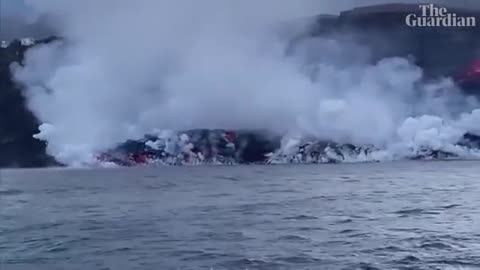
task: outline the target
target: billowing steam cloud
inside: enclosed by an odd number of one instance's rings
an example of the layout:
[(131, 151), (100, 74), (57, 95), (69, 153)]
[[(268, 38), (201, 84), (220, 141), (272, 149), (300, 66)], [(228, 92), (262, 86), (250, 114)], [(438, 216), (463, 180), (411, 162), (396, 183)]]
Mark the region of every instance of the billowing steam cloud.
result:
[(270, 129), (273, 133), (294, 134), (357, 144), (372, 144), (390, 151), (401, 152), (416, 145), (433, 144), (437, 147), (449, 147), (471, 127), (478, 114), (464, 114), (472, 111), (477, 104), (459, 96), (451, 81), (447, 80), (429, 85), (418, 85), (423, 72), (405, 59), (386, 59), (375, 65), (366, 64), (368, 50), (355, 44), (328, 38), (311, 39), (299, 45), (296, 50), (289, 51), (289, 42), (303, 27), (284, 29), (277, 27), (291, 18), (328, 10), (316, 1), (232, 0), (162, 0), (125, 0), (97, 1), (33, 0), (28, 3), (40, 14), (47, 17), (66, 42), (36, 48), (28, 52), (24, 68), (14, 67), (17, 80), (25, 84), (30, 107), (43, 123), (38, 138), (47, 140), (49, 152), (64, 162), (88, 161), (91, 154), (109, 147), (128, 138), (136, 138), (155, 129), (222, 128)]

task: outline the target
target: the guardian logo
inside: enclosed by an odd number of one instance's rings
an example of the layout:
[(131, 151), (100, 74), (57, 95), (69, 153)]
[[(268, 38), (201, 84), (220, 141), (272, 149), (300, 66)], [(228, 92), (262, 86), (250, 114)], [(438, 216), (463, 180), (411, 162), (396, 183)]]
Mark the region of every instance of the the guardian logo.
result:
[(427, 4), (423, 5), (419, 5), (421, 13), (417, 14), (413, 13), (406, 16), (406, 24), (410, 27), (476, 27), (476, 17), (466, 17), (458, 16), (457, 14), (448, 12), (447, 8), (443, 7), (437, 7), (433, 4)]

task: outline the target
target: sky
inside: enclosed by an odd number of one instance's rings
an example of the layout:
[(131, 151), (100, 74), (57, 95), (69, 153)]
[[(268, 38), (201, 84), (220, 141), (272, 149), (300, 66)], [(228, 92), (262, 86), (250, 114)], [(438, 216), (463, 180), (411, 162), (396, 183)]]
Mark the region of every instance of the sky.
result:
[(26, 8), (24, 5), (22, 0), (0, 0), (0, 10), (1, 14), (5, 16), (8, 15), (12, 15), (21, 14), (26, 12)]
[[(411, 3), (420, 2), (420, 0), (335, 0), (331, 0), (336, 7), (333, 12), (337, 12), (341, 9), (351, 7), (353, 3), (358, 6), (373, 4), (391, 2), (407, 2)], [(5, 16), (23, 14), (27, 12), (27, 9), (22, 0), (0, 0), (0, 6), (1, 4), (0, 13)], [(463, 5), (480, 7), (480, 1), (476, 0), (456, 0), (458, 1), (450, 0), (439, 0), (451, 5)], [(296, 0), (299, 1), (312, 1), (310, 0)], [(323, 2), (322, 0), (317, 2)], [(429, 2), (428, 0), (425, 2)], [(433, 2), (438, 0), (434, 0)]]
[[(24, 18), (31, 19), (33, 12), (27, 6), (24, 0), (0, 0), (0, 40), (10, 40), (19, 36), (42, 37), (51, 34), (51, 30), (41, 24), (31, 25)], [(446, 3), (452, 6), (462, 6), (470, 8), (480, 8), (480, 0), (281, 0), (284, 1), (296, 1), (309, 4), (312, 8), (308, 10), (309, 14), (291, 14), (292, 17), (315, 15), (316, 14), (334, 14), (351, 8), (357, 6), (365, 6), (386, 3), (412, 3), (427, 2)], [(235, 3), (241, 2), (247, 0), (231, 0)], [(164, 0), (151, 0), (154, 1), (166, 1)]]
[(27, 23), (26, 17), (30, 14), (29, 10), (24, 4), (23, 0), (0, 0), (0, 40), (11, 40), (15, 38), (24, 37), (44, 37), (50, 35), (51, 31), (43, 25), (35, 24), (34, 25)]
[[(350, 7), (354, 2), (357, 6), (372, 4), (391, 2), (408, 2), (410, 3), (421, 2), (418, 0), (359, 0), (332, 0), (332, 2), (336, 7), (333, 12), (337, 12), (341, 9)], [(1, 6), (0, 11), (3, 16), (23, 14), (27, 12), (27, 9), (22, 0), (0, 0), (0, 4)], [(455, 1), (449, 0), (443, 0), (450, 5), (457, 5), (480, 6), (480, 1), (474, 0), (459, 0)], [(300, 1), (305, 1), (305, 0), (297, 0)], [(311, 0), (306, 0), (307, 2)], [(318, 2), (323, 2), (322, 0)]]

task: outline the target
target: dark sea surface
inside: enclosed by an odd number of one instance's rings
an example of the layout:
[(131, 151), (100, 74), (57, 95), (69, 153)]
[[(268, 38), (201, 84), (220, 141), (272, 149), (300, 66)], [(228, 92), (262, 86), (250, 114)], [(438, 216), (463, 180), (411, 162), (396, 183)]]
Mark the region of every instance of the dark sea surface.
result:
[(480, 162), (413, 162), (331, 165), (180, 167), (87, 170), (52, 169), (48, 170), (4, 170), (0, 172), (0, 269), (54, 270), (139, 269), (375, 269), (480, 269)]

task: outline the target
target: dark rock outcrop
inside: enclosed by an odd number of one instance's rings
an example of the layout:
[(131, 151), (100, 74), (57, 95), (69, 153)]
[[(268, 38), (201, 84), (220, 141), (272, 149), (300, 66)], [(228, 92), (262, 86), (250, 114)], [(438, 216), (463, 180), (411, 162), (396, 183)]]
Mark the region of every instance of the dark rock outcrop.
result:
[(406, 22), (406, 16), (413, 13), (420, 16), (419, 4), (389, 4), (372, 6), (361, 7), (345, 11), (336, 17), (328, 16), (317, 16), (314, 24), (310, 29), (310, 33), (303, 38), (320, 35), (331, 36), (337, 36), (343, 34), (350, 36), (358, 43), (370, 48), (375, 53), (370, 56), (372, 64), (385, 57), (399, 56), (413, 58), (415, 63), (423, 69), (428, 77), (433, 77), (445, 75), (451, 75), (460, 68), (476, 58), (480, 58), (480, 10), (471, 10), (447, 7), (449, 12), (457, 14), (457, 17), (476, 17), (477, 26), (473, 27), (409, 27)]
[(0, 167), (42, 167), (55, 165), (59, 165), (54, 159), (46, 154), (46, 144), (33, 138), (34, 134), (38, 133), (38, 121), (31, 111), (28, 110), (25, 99), (19, 86), (13, 82), (10, 67), (13, 62), (22, 63), (25, 53), (30, 47), (40, 43), (47, 43), (56, 39), (52, 37), (44, 40), (40, 40), (32, 44), (28, 39), (25, 43), (17, 39), (9, 43), (8, 46), (0, 48)]

